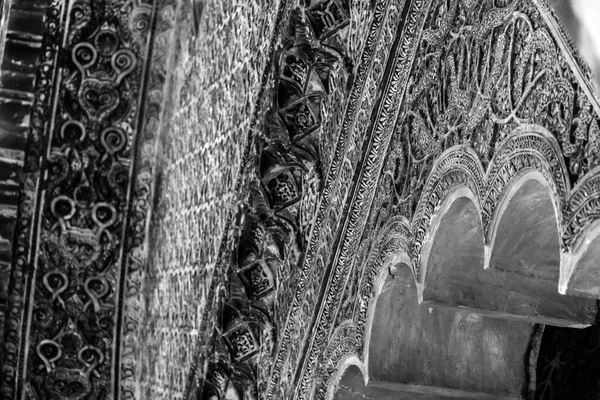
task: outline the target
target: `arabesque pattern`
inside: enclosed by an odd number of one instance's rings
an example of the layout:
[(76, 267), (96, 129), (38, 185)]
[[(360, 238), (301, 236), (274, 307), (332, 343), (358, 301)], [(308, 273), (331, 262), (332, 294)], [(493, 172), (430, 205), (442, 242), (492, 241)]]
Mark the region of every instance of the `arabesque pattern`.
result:
[(25, 395), (38, 398), (102, 398), (109, 393), (116, 397), (120, 394), (120, 387), (112, 383), (120, 377), (120, 353), (124, 319), (122, 303), (126, 286), (123, 250), (129, 246), (125, 236), (135, 158), (144, 82), (153, 14), (153, 4), (133, 2), (57, 2), (50, 3), (46, 24), (47, 30), (37, 86), (19, 210), (19, 221), (5, 342), (5, 360), (2, 373), (2, 391), (4, 398), (16, 398)]
[[(56, 0), (48, 8), (21, 190), (3, 349), (2, 393), (5, 398), (30, 397), (44, 399), (226, 398), (232, 389), (242, 399), (322, 399), (343, 360), (358, 360), (365, 369), (369, 320), (377, 294), (377, 278), (397, 252), (412, 262), (417, 282), (422, 286), (420, 257), (439, 207), (456, 186), (467, 186), (476, 197), (488, 243), (505, 190), (526, 171), (537, 171), (548, 183), (558, 215), (563, 254), (570, 255), (600, 218), (600, 106), (591, 89), (588, 73), (544, 0), (310, 0), (240, 3)], [(150, 226), (155, 193), (158, 213)]]

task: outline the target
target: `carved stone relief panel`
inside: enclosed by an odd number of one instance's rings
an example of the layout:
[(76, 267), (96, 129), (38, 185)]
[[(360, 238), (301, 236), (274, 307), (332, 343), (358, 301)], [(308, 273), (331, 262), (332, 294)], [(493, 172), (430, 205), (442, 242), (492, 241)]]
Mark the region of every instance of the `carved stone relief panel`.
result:
[[(419, 257), (432, 218), (449, 189), (461, 182), (470, 187), (475, 196), (481, 197), (483, 226), (488, 229), (505, 187), (527, 171), (538, 171), (550, 185), (561, 235), (561, 254), (569, 254), (597, 219), (594, 181), (598, 159), (598, 103), (591, 93), (588, 71), (568, 41), (547, 5), (536, 1), (473, 2), (469, 1), (427, 2), (425, 23), (412, 50), (416, 51), (407, 80), (406, 95), (401, 103), (389, 153), (378, 179), (379, 187), (366, 226), (372, 230), (353, 233), (363, 238), (358, 243), (348, 235), (345, 239), (354, 244), (353, 258), (361, 280), (357, 290), (353, 271), (348, 269), (349, 281), (338, 286), (331, 280), (320, 305), (322, 312), (331, 309), (340, 328), (347, 332), (350, 326), (364, 326), (377, 273), (370, 258), (383, 259), (379, 249), (383, 242), (373, 239), (392, 216), (405, 218), (401, 236), (418, 278), (421, 267)], [(314, 335), (314, 354), (336, 354), (335, 340), (326, 333)], [(433, 178), (438, 171), (440, 156), (455, 145), (455, 161), (447, 159), (449, 174), (437, 181)], [(307, 387), (298, 387), (297, 398), (310, 397), (312, 392), (308, 382), (316, 374), (310, 364), (301, 371)], [(343, 308), (337, 312), (339, 301), (333, 294), (345, 286)], [(321, 370), (326, 377), (336, 363), (323, 360), (317, 364), (330, 366)], [(364, 348), (359, 345), (353, 353), (360, 358)], [(314, 327), (327, 326), (328, 318)], [(339, 362), (344, 356), (334, 356)], [(346, 348), (341, 354), (349, 355)]]
[[(56, 1), (49, 5), (41, 61), (39, 66), (30, 134), (21, 186), (19, 213), (4, 349), (5, 355), (2, 373), (2, 391), (4, 397), (72, 398), (131, 397), (125, 386), (122, 393), (119, 382), (128, 378), (127, 368), (121, 368), (121, 353), (131, 349), (120, 341), (129, 328), (122, 301), (136, 289), (129, 284), (124, 253), (140, 244), (126, 238), (128, 216), (132, 213), (132, 183), (136, 176), (137, 146), (144, 113), (142, 105), (153, 16), (153, 3), (117, 2)], [(137, 212), (148, 213), (148, 204), (138, 204)]]

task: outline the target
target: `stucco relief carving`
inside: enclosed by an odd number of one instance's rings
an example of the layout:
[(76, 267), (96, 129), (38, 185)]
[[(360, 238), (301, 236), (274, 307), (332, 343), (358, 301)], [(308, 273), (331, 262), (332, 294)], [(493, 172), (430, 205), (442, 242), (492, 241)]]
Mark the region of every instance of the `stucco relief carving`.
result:
[[(487, 245), (492, 246), (497, 209), (510, 185), (529, 171), (537, 171), (549, 187), (561, 235), (561, 253), (571, 255), (589, 231), (587, 241), (594, 239), (597, 214), (598, 114), (598, 102), (591, 94), (585, 67), (561, 34), (561, 30), (547, 6), (539, 1), (516, 1), (496, 2), (433, 1), (420, 37), (405, 96), (397, 122), (395, 137), (379, 181), (378, 192), (367, 225), (379, 230), (392, 215), (405, 216), (407, 222), (402, 235), (418, 284), (422, 286), (420, 257), (431, 219), (450, 188), (466, 184), (478, 199)], [(369, 305), (374, 297), (372, 264), (368, 261), (354, 267), (363, 269), (360, 294), (344, 293), (355, 298), (352, 325), (365, 326)], [(362, 240), (376, 255), (381, 239), (371, 240), (372, 235), (362, 235)], [(363, 360), (364, 347), (359, 346), (341, 356), (332, 356), (336, 361), (353, 353)], [(346, 306), (339, 313), (349, 314)], [(382, 257), (375, 265), (384, 265)], [(333, 361), (322, 360), (329, 366)]]
[[(392, 32), (396, 27), (399, 10), (394, 6), (388, 15), (389, 2), (383, 1), (377, 3), (372, 10), (371, 24), (367, 32), (362, 53), (352, 55), (352, 59), (360, 59), (351, 77), (353, 84), (346, 96), (347, 100), (336, 143), (330, 155), (331, 159), (327, 173), (324, 177), (322, 193), (312, 226), (312, 232), (305, 251), (304, 259), (298, 282), (275, 356), (267, 394), (269, 398), (287, 397), (291, 389), (297, 361), (301, 354), (303, 342), (313, 310), (314, 302), (324, 275), (327, 259), (339, 219), (343, 202), (349, 191), (352, 174), (352, 165), (360, 156), (358, 143), (365, 139), (362, 132), (368, 128), (369, 121), (368, 116), (375, 99), (364, 95), (367, 87), (376, 89), (384, 72), (382, 67), (375, 70), (371, 68), (374, 63), (382, 65), (384, 61), (379, 59), (380, 51), (385, 51), (387, 44), (393, 36)], [(351, 147), (354, 154), (352, 162), (345, 156)], [(362, 112), (365, 116), (357, 122), (357, 114)], [(381, 35), (385, 26), (385, 36)]]
[(289, 20), (289, 37), (275, 54), (276, 75), (271, 108), (265, 115), (264, 133), (255, 139), (256, 156), (250, 166), (247, 204), (239, 210), (236, 220), (237, 230), (235, 248), (230, 256), (232, 265), (228, 273), (229, 282), (220, 306), (218, 327), (213, 346), (217, 351), (209, 357), (208, 369), (199, 376), (198, 396), (223, 398), (230, 382), (239, 395), (246, 399), (257, 398), (267, 389), (262, 386), (270, 368), (273, 350), (280, 340), (278, 323), (286, 315), (290, 305), (290, 297), (286, 292), (297, 280), (296, 265), (307, 243), (316, 207), (322, 188), (322, 166), (320, 141), (325, 120), (324, 110), (329, 101), (328, 95), (341, 90), (335, 86), (347, 73), (350, 63), (340, 39), (349, 23), (348, 4), (336, 1), (322, 1), (307, 4), (306, 8), (292, 10)]
[[(515, 0), (485, 1), (455, 0), (379, 2), (354, 8), (342, 0), (309, 1), (291, 14), (290, 39), (276, 55), (275, 87), (261, 137), (256, 138), (246, 207), (236, 210), (234, 248), (227, 248), (227, 284), (216, 300), (218, 326), (211, 340), (212, 359), (198, 357), (198, 396), (223, 398), (232, 386), (245, 400), (267, 393), (267, 397), (324, 398), (328, 379), (349, 354), (363, 361), (370, 313), (380, 277), (392, 273), (390, 255), (404, 254), (398, 261), (413, 265), (417, 281), (422, 286), (420, 255), (433, 218), (450, 189), (460, 184), (469, 187), (480, 207), (488, 245), (493, 244), (494, 220), (505, 189), (524, 171), (538, 171), (550, 186), (562, 236), (562, 252), (571, 255), (596, 234), (600, 193), (598, 106), (577, 66), (577, 57), (565, 53), (563, 40), (546, 21), (549, 11), (535, 1)], [(49, 9), (50, 38), (56, 42), (68, 8), (70, 25), (65, 29), (66, 56), (55, 59), (56, 46), (49, 43), (43, 57), (20, 215), (13, 290), (7, 325), (3, 394), (9, 397), (24, 392), (76, 399), (122, 390), (123, 398), (134, 398), (136, 370), (130, 357), (121, 366), (118, 351), (129, 354), (137, 330), (139, 277), (134, 275), (144, 262), (143, 238), (149, 203), (151, 161), (142, 157), (142, 171), (133, 182), (140, 94), (145, 74), (146, 41), (153, 17), (149, 5), (114, 1), (102, 12), (83, 1), (74, 1), (70, 8), (57, 1)], [(344, 118), (332, 122), (323, 104), (344, 97), (338, 86), (348, 86)], [(350, 55), (343, 44), (354, 14), (371, 23), (364, 33), (351, 32)], [(33, 296), (31, 327), (18, 314), (29, 305), (23, 295), (26, 283)], [(280, 283), (294, 267), (293, 295), (279, 293)], [(565, 292), (576, 261), (566, 256), (571, 269), (561, 274)], [(32, 332), (26, 358), (22, 332)], [(61, 91), (51, 91), (53, 80), (59, 80)], [(51, 113), (54, 129), (43, 123)], [(322, 131), (325, 123), (340, 135)], [(116, 373), (123, 386), (111, 385)], [(323, 146), (323, 138), (336, 146)], [(324, 296), (318, 299), (324, 281)]]
[[(121, 324), (124, 310), (121, 306), (123, 284), (120, 251), (127, 246), (123, 237), (127, 214), (139, 109), (138, 103), (146, 65), (152, 10), (149, 4), (118, 2), (102, 7), (79, 1), (68, 2), (58, 1), (49, 4), (37, 80), (30, 135), (20, 197), (19, 220), (11, 293), (10, 325), (6, 331), (6, 344), (2, 375), (4, 397), (11, 398), (27, 393), (33, 397), (79, 399), (99, 396), (103, 393), (120, 393), (120, 385), (111, 385), (112, 378), (121, 368), (121, 354), (112, 352), (121, 345)], [(147, 202), (137, 208), (144, 215), (150, 211)], [(123, 368), (123, 381), (136, 376)], [(129, 398), (133, 393), (124, 388), (122, 398)], [(131, 356), (129, 342), (122, 347)], [(135, 295), (130, 281), (127, 294)], [(60, 46), (62, 57), (56, 57)], [(32, 295), (32, 304), (26, 295)]]
[[(19, 211), (19, 222), (11, 290), (9, 324), (5, 333), (5, 356), (2, 374), (3, 396), (10, 399), (22, 396), (77, 399), (102, 397), (109, 393), (118, 396), (122, 389), (112, 379), (120, 370), (121, 327), (124, 310), (121, 303), (125, 286), (120, 252), (127, 244), (123, 236), (129, 211), (130, 189), (140, 108), (139, 98), (145, 72), (152, 13), (151, 5), (134, 2), (118, 2), (106, 7), (94, 7), (86, 1), (58, 2), (49, 4), (41, 62), (39, 66)], [(147, 203), (140, 206), (143, 212), (149, 212)], [(124, 389), (123, 398), (130, 398), (131, 393)], [(125, 372), (122, 377), (127, 380), (129, 373)]]

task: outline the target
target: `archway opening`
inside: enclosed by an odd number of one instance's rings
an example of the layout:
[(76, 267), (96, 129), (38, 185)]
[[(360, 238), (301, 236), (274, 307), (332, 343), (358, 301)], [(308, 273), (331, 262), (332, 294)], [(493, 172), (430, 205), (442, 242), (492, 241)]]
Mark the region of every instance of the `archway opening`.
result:
[(495, 308), (484, 286), (486, 279), (482, 273), (484, 261), (484, 252), (483, 233), (479, 211), (469, 190), (465, 188), (459, 188), (455, 193), (450, 195), (441, 209), (439, 217), (432, 221), (432, 236), (424, 251), (423, 262), (424, 270), (423, 301), (470, 308), (493, 311)]

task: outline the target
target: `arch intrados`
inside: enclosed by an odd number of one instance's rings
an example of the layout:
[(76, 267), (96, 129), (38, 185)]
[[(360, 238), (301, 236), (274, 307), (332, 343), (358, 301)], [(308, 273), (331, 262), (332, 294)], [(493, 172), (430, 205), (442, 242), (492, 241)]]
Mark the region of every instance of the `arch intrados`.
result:
[[(376, 311), (369, 324), (370, 338), (365, 341), (365, 367), (368, 372), (366, 393), (374, 393), (379, 389), (390, 395), (404, 393), (408, 396), (420, 396), (426, 393), (459, 398), (498, 398), (497, 394), (523, 382), (521, 374), (521, 362), (529, 336), (531, 324), (525, 321), (504, 321), (479, 315), (475, 312), (453, 307), (439, 307), (435, 304), (419, 304), (412, 274), (408, 266), (402, 266), (392, 279), (385, 280), (385, 272), (378, 277), (379, 295), (371, 309)], [(478, 350), (471, 350), (485, 363), (486, 369), (469, 370), (463, 350), (471, 347)], [(492, 373), (496, 365), (512, 365), (495, 385), (489, 385), (482, 378)], [(430, 370), (429, 365), (448, 365), (445, 371), (438, 374)], [(430, 347), (429, 343), (455, 343), (455, 345)], [(488, 342), (492, 337), (502, 345), (489, 347)], [(456, 362), (460, 367), (457, 371), (452, 366)], [(496, 356), (500, 357), (496, 363)]]
[[(472, 203), (477, 211), (476, 213), (481, 229), (483, 233), (483, 226), (481, 218), (481, 208), (479, 199), (468, 186), (462, 184), (453, 188), (444, 199), (437, 213), (434, 214), (431, 220), (430, 227), (424, 241), (424, 245), (421, 253), (420, 262), (420, 270), (421, 272), (417, 286), (420, 304), (423, 300), (423, 295), (426, 285), (429, 268), (429, 264), (431, 259), (431, 253), (434, 248), (440, 227), (445, 218), (458, 201), (467, 201)], [(482, 248), (484, 246), (483, 237), (481, 237)]]
[(575, 297), (565, 297), (557, 293), (557, 285), (558, 271), (554, 270), (554, 281), (543, 281), (534, 276), (528, 276), (492, 269), (483, 269), (485, 256), (484, 235), (479, 200), (468, 186), (462, 184), (455, 187), (443, 201), (439, 211), (433, 216), (431, 226), (424, 245), (421, 257), (419, 291), (421, 295), (419, 301), (444, 306), (472, 310), (479, 314), (498, 318), (573, 327), (588, 326), (593, 319), (588, 311), (591, 305), (588, 301)]
[[(522, 212), (524, 206), (523, 202), (529, 199), (523, 197), (531, 192), (531, 185), (536, 185), (540, 189), (537, 193), (533, 193), (536, 197), (529, 200), (532, 202), (542, 203), (548, 199), (551, 205), (555, 223), (553, 227), (556, 237), (557, 249), (546, 249), (550, 252), (555, 252), (557, 256), (556, 262), (559, 263), (561, 232), (560, 219), (561, 211), (559, 206), (560, 202), (559, 194), (555, 191), (555, 185), (546, 178), (542, 172), (530, 169), (518, 173), (505, 187), (490, 222), (486, 237), (484, 268), (487, 269), (491, 267), (491, 262), (497, 248), (499, 238), (498, 233), (503, 221), (507, 218), (513, 217), (513, 213)], [(526, 225), (522, 228), (528, 228)]]
[(400, 251), (387, 258), (377, 276), (374, 283), (374, 294), (369, 306), (365, 327), (363, 353), (365, 383), (369, 381), (369, 373), (370, 349), (372, 330), (379, 297), (384, 292), (392, 285), (392, 279), (401, 278), (412, 280), (417, 288), (415, 277), (410, 267), (411, 263), (410, 257), (405, 251)]

